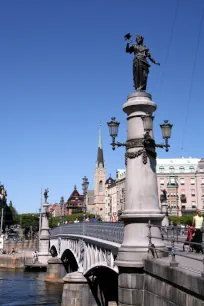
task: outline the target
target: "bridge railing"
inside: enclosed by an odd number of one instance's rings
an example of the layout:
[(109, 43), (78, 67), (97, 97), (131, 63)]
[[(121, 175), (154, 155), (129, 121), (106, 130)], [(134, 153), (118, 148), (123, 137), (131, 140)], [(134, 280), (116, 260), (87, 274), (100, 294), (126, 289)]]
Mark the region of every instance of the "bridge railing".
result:
[[(157, 226), (155, 227), (159, 227), (161, 231), (161, 238), (156, 237), (152, 235), (151, 229), (156, 226), (151, 224), (151, 221), (149, 221), (147, 227), (148, 225), (149, 231), (148, 235), (149, 243), (148, 248), (151, 253), (153, 258), (159, 258), (157, 251), (168, 253), (169, 256), (171, 256), (170, 265), (172, 267), (176, 267), (180, 264), (176, 260), (176, 256), (179, 256), (185, 258), (191, 259), (202, 263), (203, 265), (201, 273), (201, 277), (204, 278), (204, 222), (200, 229), (193, 228), (189, 228), (189, 230), (194, 232), (195, 234), (197, 230), (200, 232), (199, 236), (202, 235), (201, 242), (193, 242), (194, 239), (188, 240), (189, 239), (184, 240), (182, 236), (187, 234), (186, 230), (181, 235), (181, 228), (173, 225), (168, 226), (170, 227)], [(156, 248), (154, 244), (152, 243), (152, 239), (161, 239), (171, 243), (171, 246), (166, 248), (165, 250), (161, 250), (161, 248)], [(187, 254), (185, 247), (186, 245), (189, 246), (188, 252), (194, 252), (194, 249), (198, 253), (202, 253), (202, 256), (196, 257), (193, 255)], [(175, 247), (175, 242), (181, 247), (182, 245), (182, 251), (179, 251), (179, 247)]]
[(57, 235), (71, 234), (82, 235), (93, 237), (100, 239), (109, 241), (119, 243), (121, 244), (123, 240), (124, 230), (124, 224), (121, 222), (78, 222), (80, 223), (66, 224), (68, 225), (59, 226), (55, 228), (50, 231), (50, 236), (53, 237)]

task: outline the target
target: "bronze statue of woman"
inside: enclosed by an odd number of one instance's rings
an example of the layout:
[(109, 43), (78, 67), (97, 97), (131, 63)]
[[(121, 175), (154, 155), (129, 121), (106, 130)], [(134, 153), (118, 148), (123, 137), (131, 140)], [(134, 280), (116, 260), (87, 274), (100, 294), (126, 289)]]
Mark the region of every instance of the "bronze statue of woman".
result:
[[(161, 65), (153, 59), (150, 53), (148, 48), (143, 44), (144, 38), (143, 36), (138, 35), (137, 34), (136, 39), (137, 44), (132, 44), (131, 46), (131, 41), (128, 42), (126, 46), (126, 52), (130, 54), (134, 52), (133, 67), (133, 76), (134, 86), (135, 90), (140, 91), (145, 91), (146, 89), (149, 70), (150, 65), (147, 61), (147, 57), (152, 62), (157, 65)], [(129, 40), (131, 36), (129, 32), (124, 38)]]

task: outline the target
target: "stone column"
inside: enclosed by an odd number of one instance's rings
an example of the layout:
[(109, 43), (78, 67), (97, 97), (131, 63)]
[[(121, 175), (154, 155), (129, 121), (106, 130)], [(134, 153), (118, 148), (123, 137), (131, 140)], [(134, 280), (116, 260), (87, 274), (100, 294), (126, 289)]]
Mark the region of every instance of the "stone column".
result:
[(49, 251), (49, 222), (48, 218), (47, 209), (49, 205), (48, 203), (44, 203), (43, 206), (42, 220), (40, 232), (39, 249), (38, 258), (39, 262), (44, 263), (42, 264), (47, 264), (49, 258), (51, 257)]
[(162, 214), (163, 214), (165, 215), (162, 221), (162, 224), (160, 225), (165, 226), (169, 227), (167, 226), (169, 226), (169, 221), (167, 212), (168, 210), (168, 205), (165, 201), (165, 203), (162, 203), (161, 206), (161, 210)]
[(84, 277), (82, 273), (77, 271), (66, 275), (63, 279), (64, 283), (63, 290), (62, 301), (61, 306), (66, 306), (70, 305), (79, 306), (97, 306), (97, 305), (89, 287), (89, 285), (86, 278)]
[(66, 274), (66, 271), (62, 263), (61, 259), (60, 259), (57, 257), (53, 257), (48, 260), (47, 273), (45, 280), (46, 281), (48, 282), (63, 283), (63, 278)]
[[(143, 145), (145, 131), (144, 128), (143, 116), (150, 115), (156, 110), (156, 104), (151, 99), (151, 95), (145, 92), (135, 92), (128, 96), (127, 101), (123, 106), (123, 110), (127, 115), (128, 129), (126, 159), (127, 164), (126, 173), (126, 194), (125, 209), (121, 217), (125, 225), (123, 242), (119, 251), (116, 263), (119, 267), (119, 305), (123, 306), (130, 305), (142, 305), (143, 279), (142, 273), (144, 264), (143, 261), (147, 256), (148, 252), (148, 229), (147, 224), (150, 219), (152, 225), (161, 225), (161, 221), (164, 216), (160, 213), (159, 205), (157, 183), (155, 149), (150, 146), (147, 155)], [(164, 249), (164, 245), (162, 240), (153, 238), (151, 242), (158, 248)], [(161, 234), (159, 228), (153, 226), (152, 231), (152, 235), (161, 239)], [(152, 130), (149, 135), (154, 138)]]

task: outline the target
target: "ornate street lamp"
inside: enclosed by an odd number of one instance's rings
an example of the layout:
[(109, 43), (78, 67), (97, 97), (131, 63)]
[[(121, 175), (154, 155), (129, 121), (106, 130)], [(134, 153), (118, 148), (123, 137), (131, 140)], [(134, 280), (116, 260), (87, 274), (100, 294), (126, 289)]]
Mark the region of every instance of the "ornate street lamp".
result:
[(143, 163), (146, 164), (147, 162), (147, 158), (148, 154), (153, 157), (156, 158), (155, 147), (161, 148), (165, 148), (166, 152), (168, 152), (170, 146), (168, 142), (168, 140), (171, 136), (171, 132), (173, 125), (169, 123), (168, 124), (168, 120), (164, 120), (164, 123), (160, 125), (162, 132), (162, 136), (164, 140), (165, 138), (165, 143), (163, 144), (156, 144), (153, 138), (151, 137), (150, 132), (152, 131), (153, 121), (154, 117), (148, 114), (145, 116), (141, 116), (143, 123), (145, 133), (144, 134), (144, 138), (142, 139), (133, 139), (129, 140), (125, 143), (118, 142), (114, 141), (118, 134), (118, 128), (121, 122), (117, 122), (115, 117), (112, 117), (110, 122), (107, 123), (109, 130), (110, 135), (112, 138), (112, 148), (114, 151), (116, 146), (118, 147), (125, 146), (126, 150), (131, 148), (142, 147), (144, 147), (142, 149), (137, 151), (138, 152), (126, 152), (126, 156), (125, 154), (126, 159), (129, 158), (135, 158), (141, 155), (142, 153), (143, 157)]
[(88, 179), (85, 175), (82, 180), (83, 180), (82, 187), (84, 199), (83, 204), (84, 208), (83, 206), (83, 220), (85, 223), (86, 215), (86, 197), (88, 189), (89, 184)]
[(60, 215), (60, 225), (62, 225), (62, 209), (64, 206), (64, 198), (65, 197), (61, 196), (60, 201), (59, 205), (60, 203), (60, 210), (61, 208)]
[(112, 141), (111, 146), (112, 144), (112, 149), (115, 150), (115, 146), (120, 146), (120, 143), (122, 147), (123, 145), (123, 144), (118, 142), (116, 143), (115, 144), (115, 139), (118, 135), (118, 128), (120, 124), (120, 122), (117, 122), (115, 117), (112, 117), (110, 122), (107, 123), (107, 124), (109, 128), (109, 132), (111, 137), (112, 137)]
[(173, 125), (169, 123), (168, 124), (168, 120), (164, 120), (164, 123), (160, 125), (160, 126), (162, 130), (162, 136), (164, 140), (165, 138), (165, 145), (162, 146), (166, 148), (166, 152), (168, 152), (168, 148), (171, 146), (168, 144), (168, 140), (171, 136), (171, 132)]

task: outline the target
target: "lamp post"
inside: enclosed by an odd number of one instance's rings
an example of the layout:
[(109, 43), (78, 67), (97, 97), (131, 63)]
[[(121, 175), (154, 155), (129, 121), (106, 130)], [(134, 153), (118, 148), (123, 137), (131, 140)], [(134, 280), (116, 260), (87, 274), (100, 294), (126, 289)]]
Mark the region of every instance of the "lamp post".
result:
[(61, 226), (63, 222), (62, 221), (62, 210), (64, 206), (64, 198), (65, 197), (61, 196), (60, 201), (59, 205), (60, 203), (60, 224)]
[(125, 224), (123, 242), (119, 251), (116, 263), (119, 267), (143, 267), (144, 264), (143, 259), (147, 256), (147, 252), (149, 243), (147, 238), (148, 234), (147, 225), (150, 220), (153, 225), (152, 229), (154, 238), (153, 242), (156, 248), (161, 249), (161, 255), (164, 248), (164, 243), (160, 240), (161, 236), (160, 229), (155, 225), (161, 225), (161, 220), (165, 217), (161, 213), (159, 206), (158, 192), (156, 170), (156, 148), (162, 148), (168, 151), (170, 146), (169, 141), (171, 135), (172, 125), (166, 119), (160, 126), (164, 143), (156, 143), (154, 139), (153, 128), (153, 123), (154, 117), (152, 114), (156, 109), (156, 105), (152, 100), (152, 96), (144, 91), (136, 91), (129, 95), (126, 102), (123, 106), (123, 110), (127, 115), (128, 128), (127, 129), (127, 142), (115, 142), (118, 135), (118, 130), (120, 123), (113, 116), (110, 122), (107, 123), (112, 141), (111, 145), (113, 150), (117, 147), (126, 147), (125, 157), (126, 171), (126, 190), (125, 207), (121, 217)]
[(82, 179), (83, 180), (82, 187), (84, 199), (83, 200), (83, 220), (85, 223), (86, 217), (86, 197), (88, 189), (89, 184), (88, 179), (85, 175)]
[(0, 237), (1, 237), (3, 230), (3, 225), (4, 209), (4, 205), (6, 204), (7, 198), (7, 194), (6, 190), (5, 190), (3, 185), (1, 185), (0, 188), (0, 200), (1, 206), (0, 204), (1, 208), (1, 218), (0, 233)]

